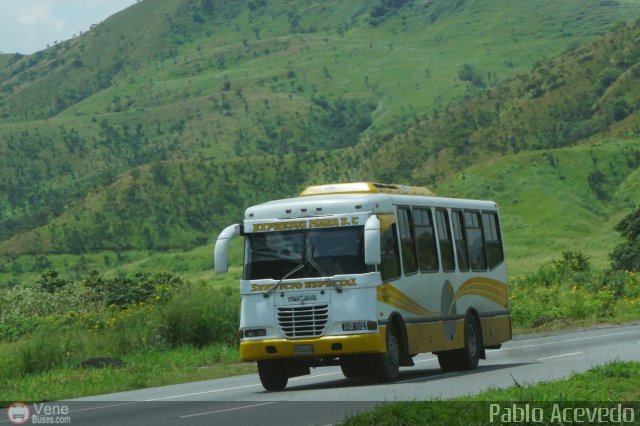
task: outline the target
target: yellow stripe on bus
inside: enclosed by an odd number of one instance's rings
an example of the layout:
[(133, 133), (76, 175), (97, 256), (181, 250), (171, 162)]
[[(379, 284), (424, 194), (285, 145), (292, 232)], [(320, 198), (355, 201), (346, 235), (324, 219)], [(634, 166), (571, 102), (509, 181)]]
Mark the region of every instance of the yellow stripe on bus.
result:
[(413, 299), (389, 283), (385, 283), (377, 288), (377, 297), (379, 302), (385, 303), (416, 315), (426, 316), (436, 314), (440, 312), (430, 311), (419, 304)]
[[(457, 300), (465, 296), (474, 296), (481, 297), (506, 307), (508, 306), (508, 299), (507, 284), (494, 279), (482, 277), (473, 277), (464, 282), (459, 288), (452, 301), (452, 305)], [(441, 314), (441, 312), (429, 310), (422, 306), (413, 299), (389, 283), (385, 283), (377, 288), (377, 297), (378, 301), (420, 316), (431, 316)]]
[(508, 299), (507, 284), (494, 279), (482, 277), (474, 277), (464, 282), (457, 291), (453, 300), (454, 302), (464, 296), (473, 295), (485, 298), (506, 307), (508, 304)]

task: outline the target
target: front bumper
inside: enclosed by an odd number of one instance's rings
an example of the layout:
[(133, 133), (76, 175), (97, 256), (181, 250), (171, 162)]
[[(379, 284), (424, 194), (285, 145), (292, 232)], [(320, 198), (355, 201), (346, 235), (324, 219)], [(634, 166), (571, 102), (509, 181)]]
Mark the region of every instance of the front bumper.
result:
[[(370, 353), (381, 353), (386, 351), (386, 328), (381, 326), (377, 333), (331, 336), (327, 336), (316, 338), (291, 340), (287, 339), (247, 340), (240, 342), (240, 360), (245, 362), (266, 359), (314, 357), (335, 356)], [(313, 349), (313, 355), (299, 355), (294, 353), (294, 347), (300, 345), (311, 345)]]

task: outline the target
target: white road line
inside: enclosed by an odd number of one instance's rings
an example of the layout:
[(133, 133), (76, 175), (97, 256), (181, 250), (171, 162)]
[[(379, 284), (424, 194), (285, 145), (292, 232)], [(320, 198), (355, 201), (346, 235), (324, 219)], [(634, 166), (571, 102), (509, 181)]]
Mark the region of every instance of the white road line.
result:
[(576, 352), (574, 353), (564, 354), (553, 356), (538, 358), (537, 361), (545, 360), (550, 359), (562, 357), (564, 357), (581, 354), (584, 352)]
[(200, 392), (177, 395), (163, 397), (148, 399), (141, 402), (147, 402), (158, 401), (177, 398), (207, 394), (232, 390), (261, 386), (257, 383), (255, 384), (247, 385), (234, 387), (230, 388), (218, 389)]
[[(400, 381), (393, 382), (396, 383), (406, 383), (419, 380), (423, 380), (428, 377), (419, 377), (417, 378)], [(439, 374), (436, 376), (434, 377), (440, 378), (452, 375), (457, 374), (457, 372), (450, 372), (452, 373)]]
[[(139, 403), (139, 401), (133, 401), (129, 402), (126, 402), (101, 406), (92, 407), (79, 409), (71, 410), (68, 412), (73, 413), (82, 412), (86, 411), (90, 411), (100, 409), (111, 408), (115, 407), (128, 405), (135, 404)], [(66, 401), (61, 401), (64, 402)]]
[[(255, 383), (257, 384), (246, 385), (227, 388), (221, 389), (217, 389), (200, 392), (169, 396), (150, 399), (144, 400), (144, 402), (148, 402), (179, 398), (183, 397), (201, 395), (207, 394), (227, 391), (240, 389), (252, 387), (258, 387), (262, 385), (259, 383)], [(330, 375), (341, 374), (341, 372), (334, 372), (330, 373), (327, 373), (311, 375), (294, 378), (290, 379), (290, 381), (309, 379)]]
[(319, 377), (331, 375), (342, 374), (341, 372), (333, 372), (331, 373), (327, 373), (311, 375), (303, 376), (289, 379), (291, 380), (289, 381), (301, 380), (306, 379), (310, 379), (315, 377)]
[(518, 349), (550, 345), (570, 342), (583, 340), (587, 340), (614, 336), (630, 334), (640, 334), (640, 330), (635, 330), (637, 331), (632, 331), (616, 333), (613, 333), (602, 335), (593, 336), (577, 338), (558, 341), (526, 345), (514, 347), (504, 348), (500, 350), (502, 351), (513, 350)]
[(420, 363), (424, 362), (433, 361), (437, 359), (438, 358), (429, 358), (427, 359), (414, 361), (414, 363)]
[(281, 401), (271, 401), (273, 402), (268, 402), (238, 407), (213, 411), (179, 416), (179, 418), (187, 418), (206, 415), (215, 414), (225, 412), (240, 410), (255, 407), (273, 404), (280, 402)]

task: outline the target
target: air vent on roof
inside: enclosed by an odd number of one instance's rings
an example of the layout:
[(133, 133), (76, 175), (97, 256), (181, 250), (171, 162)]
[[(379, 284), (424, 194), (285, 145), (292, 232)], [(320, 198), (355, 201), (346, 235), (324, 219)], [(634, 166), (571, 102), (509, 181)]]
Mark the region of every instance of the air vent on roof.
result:
[(366, 182), (358, 182), (354, 183), (344, 183), (325, 185), (311, 186), (306, 188), (299, 196), (308, 196), (332, 194), (376, 193), (408, 195), (432, 196), (435, 194), (426, 188), (420, 187), (401, 185)]
[(373, 186), (376, 188), (381, 189), (394, 190), (398, 190), (398, 187), (395, 185), (381, 184), (377, 183), (373, 183)]

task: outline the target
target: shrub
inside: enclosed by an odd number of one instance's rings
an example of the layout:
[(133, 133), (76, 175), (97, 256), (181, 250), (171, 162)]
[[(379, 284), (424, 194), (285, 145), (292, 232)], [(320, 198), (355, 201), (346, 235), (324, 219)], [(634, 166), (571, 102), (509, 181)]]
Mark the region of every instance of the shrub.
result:
[(19, 284), (11, 288), (0, 292), (0, 301), (3, 307), (0, 311), (0, 340), (13, 340), (43, 327), (52, 328), (73, 325), (82, 328), (103, 328), (110, 317), (119, 311), (144, 302), (151, 301), (161, 303), (171, 298), (175, 290), (188, 286), (181, 278), (171, 274), (137, 274), (132, 277), (120, 277), (108, 279), (95, 272), (90, 273), (82, 281), (72, 282), (60, 279), (55, 271), (49, 271), (36, 282)]
[(103, 304), (106, 306), (116, 305), (120, 307), (125, 307), (129, 305), (145, 301), (156, 295), (160, 289), (168, 290), (185, 285), (184, 281), (179, 277), (166, 273), (153, 275), (141, 273), (135, 274), (132, 278), (126, 277), (119, 277), (111, 279), (106, 279), (94, 271), (82, 281), (83, 285), (94, 290), (102, 300)]
[(43, 330), (32, 335), (29, 340), (21, 342), (18, 346), (18, 367), (21, 375), (41, 373), (62, 366), (72, 366), (80, 362), (85, 354), (83, 342), (83, 339), (79, 338), (78, 333), (67, 330)]
[(205, 286), (196, 286), (191, 291), (175, 295), (166, 305), (161, 308), (161, 326), (160, 333), (172, 348), (173, 347), (185, 344), (201, 347), (214, 342), (229, 344), (235, 344), (237, 340), (240, 302), (239, 297), (234, 295), (229, 291), (224, 292), (217, 289)]
[(558, 271), (562, 273), (566, 271), (579, 272), (585, 272), (590, 270), (590, 261), (588, 256), (583, 253), (579, 251), (564, 251), (562, 254), (562, 258), (558, 260), (554, 260), (553, 264)]
[(511, 281), (510, 291), (511, 314), (514, 325), (521, 327), (538, 327), (552, 322), (577, 320), (591, 318), (605, 318), (637, 309), (636, 302), (640, 294), (640, 275), (632, 272), (618, 271), (591, 271), (587, 256), (579, 252), (564, 252), (562, 258), (540, 267), (538, 271), (520, 277)]

